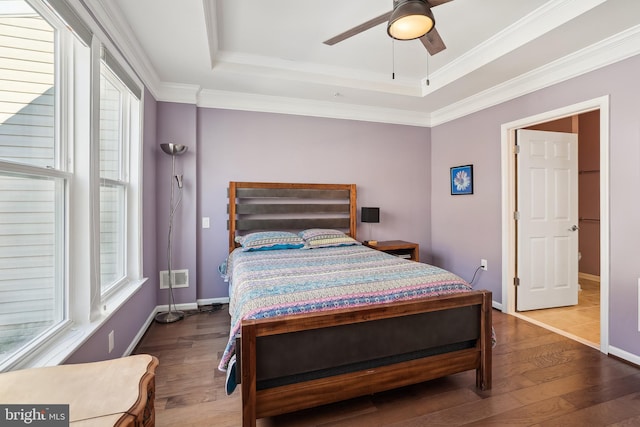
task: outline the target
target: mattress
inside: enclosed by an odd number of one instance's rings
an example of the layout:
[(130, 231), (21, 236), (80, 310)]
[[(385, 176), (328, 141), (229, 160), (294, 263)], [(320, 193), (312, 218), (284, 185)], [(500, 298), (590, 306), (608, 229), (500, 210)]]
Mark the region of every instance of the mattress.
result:
[(471, 287), (466, 281), (449, 271), (430, 265), (407, 260), (360, 245), (307, 249), (291, 249), (245, 252), (238, 248), (232, 252), (221, 270), (223, 276), (229, 283), (231, 325), (229, 339), (218, 367), (222, 372), (232, 368), (235, 357), (235, 337), (239, 333), (242, 319), (260, 319), (293, 314), (315, 312), (393, 302), (470, 291)]

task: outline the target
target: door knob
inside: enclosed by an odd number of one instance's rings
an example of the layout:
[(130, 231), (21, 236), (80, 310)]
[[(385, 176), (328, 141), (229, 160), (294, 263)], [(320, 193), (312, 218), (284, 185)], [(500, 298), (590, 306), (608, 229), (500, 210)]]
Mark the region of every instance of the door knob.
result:
[(579, 230), (579, 227), (577, 225), (573, 225), (570, 229), (569, 227), (569, 231), (575, 231)]

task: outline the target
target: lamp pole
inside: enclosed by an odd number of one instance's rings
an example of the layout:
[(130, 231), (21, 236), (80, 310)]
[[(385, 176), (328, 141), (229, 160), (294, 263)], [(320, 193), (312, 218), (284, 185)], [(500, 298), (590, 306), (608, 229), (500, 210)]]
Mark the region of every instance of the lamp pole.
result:
[[(172, 156), (172, 171), (170, 181), (170, 202), (169, 221), (167, 251), (168, 282), (169, 303), (167, 312), (161, 312), (156, 315), (155, 320), (160, 323), (171, 323), (180, 320), (184, 317), (184, 313), (178, 310), (174, 310), (175, 305), (174, 301), (173, 290), (172, 257), (172, 243), (174, 215), (182, 199), (182, 186), (183, 182), (182, 175), (176, 175), (175, 170), (175, 160), (176, 156), (184, 154), (187, 150), (187, 146), (178, 144), (166, 143), (161, 145), (161, 149), (167, 154)], [(174, 179), (176, 180), (180, 196), (174, 206)]]

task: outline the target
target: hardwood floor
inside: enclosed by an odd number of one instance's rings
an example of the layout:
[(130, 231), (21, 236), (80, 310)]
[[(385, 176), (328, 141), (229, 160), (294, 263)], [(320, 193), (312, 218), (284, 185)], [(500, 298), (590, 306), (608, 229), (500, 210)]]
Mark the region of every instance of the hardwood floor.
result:
[(564, 332), (573, 338), (595, 348), (599, 348), (600, 340), (600, 284), (596, 281), (585, 279), (580, 280), (582, 290), (578, 294), (578, 305), (574, 306), (530, 311), (520, 313), (525, 317), (533, 319)]
[[(485, 392), (475, 389), (475, 372), (468, 372), (392, 391), (258, 421), (258, 426), (324, 426), (366, 427), (375, 426), (451, 426), (458, 425), (481, 426), (635, 426), (640, 425), (640, 369), (606, 356), (594, 349), (517, 318), (494, 310), (493, 317), (498, 342), (493, 353), (493, 389)], [(225, 375), (216, 368), (227, 339), (230, 324), (226, 305), (220, 311), (191, 313), (183, 320), (172, 324), (153, 323), (134, 353), (149, 353), (159, 358), (160, 364), (156, 372), (156, 426), (241, 426), (241, 398), (239, 388), (229, 397), (224, 392)]]

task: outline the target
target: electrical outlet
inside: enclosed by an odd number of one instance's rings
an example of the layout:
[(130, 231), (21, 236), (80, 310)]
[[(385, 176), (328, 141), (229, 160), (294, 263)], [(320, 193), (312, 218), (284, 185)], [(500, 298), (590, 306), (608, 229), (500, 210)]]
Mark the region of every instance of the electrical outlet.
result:
[(487, 260), (485, 259), (481, 259), (481, 264), (480, 262), (481, 269), (486, 271), (487, 269)]
[(113, 350), (114, 346), (114, 330), (112, 330), (108, 335), (108, 351), (110, 354)]

